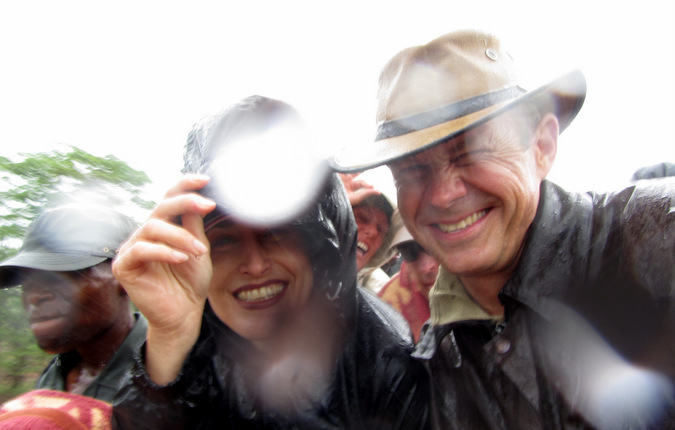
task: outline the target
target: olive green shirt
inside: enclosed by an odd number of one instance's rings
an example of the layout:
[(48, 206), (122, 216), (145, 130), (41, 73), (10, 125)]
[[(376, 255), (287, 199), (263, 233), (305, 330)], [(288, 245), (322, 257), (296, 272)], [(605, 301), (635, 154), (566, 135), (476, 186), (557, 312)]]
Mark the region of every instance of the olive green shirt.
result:
[[(147, 321), (141, 314), (136, 313), (136, 323), (115, 354), (100, 373), (94, 378), (92, 382), (84, 391), (83, 395), (107, 402), (112, 403), (116, 393), (123, 382), (130, 377), (134, 361), (134, 355), (141, 347), (145, 343), (147, 327)], [(70, 351), (66, 353), (57, 355), (48, 365), (36, 383), (35, 389), (49, 389), (61, 391), (66, 391), (66, 375), (80, 360), (79, 354), (75, 351)]]

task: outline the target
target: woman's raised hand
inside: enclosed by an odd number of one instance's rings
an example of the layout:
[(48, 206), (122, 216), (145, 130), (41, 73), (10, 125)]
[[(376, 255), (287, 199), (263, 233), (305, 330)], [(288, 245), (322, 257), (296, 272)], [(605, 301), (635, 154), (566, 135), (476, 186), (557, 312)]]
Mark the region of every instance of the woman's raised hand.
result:
[(340, 173), (339, 176), (345, 187), (349, 201), (352, 207), (356, 206), (363, 202), (368, 197), (381, 194), (381, 192), (374, 188), (375, 187), (362, 179), (357, 179), (360, 174), (350, 174)]
[[(208, 183), (209, 178), (199, 175), (187, 175), (166, 192), (164, 199), (152, 212), (146, 221), (121, 248), (113, 263), (113, 273), (123, 286), (138, 309), (149, 321), (146, 349), (146, 366), (152, 379), (159, 383), (167, 383), (175, 378), (185, 357), (198, 337), (204, 306), (212, 276), (212, 267), (209, 252), (209, 243), (204, 232), (203, 217), (215, 208), (215, 202), (196, 193)], [(170, 364), (166, 366), (160, 360), (165, 360)]]

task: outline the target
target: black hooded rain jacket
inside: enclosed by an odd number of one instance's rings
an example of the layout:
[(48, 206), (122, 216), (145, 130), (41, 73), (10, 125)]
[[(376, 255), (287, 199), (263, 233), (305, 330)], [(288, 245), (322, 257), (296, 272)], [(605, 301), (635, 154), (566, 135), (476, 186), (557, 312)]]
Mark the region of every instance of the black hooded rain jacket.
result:
[(314, 285), (327, 300), (341, 327), (340, 351), (325, 394), (312, 408), (290, 416), (280, 413), (260, 400), (251, 386), (251, 372), (255, 372), (256, 355), (250, 343), (236, 334), (219, 320), (207, 305), (199, 339), (187, 359), (177, 380), (167, 386), (158, 386), (149, 379), (144, 370), (142, 357), (138, 357), (132, 383), (121, 391), (114, 405), (114, 421), (117, 428), (147, 429), (237, 429), (254, 428), (287, 429), (422, 429), (427, 427), (429, 390), (428, 378), (424, 367), (409, 356), (413, 348), (406, 322), (378, 298), (356, 285), (356, 244), (357, 230), (343, 186), (337, 176), (331, 174), (317, 204), (292, 225), (307, 238), (314, 274)]

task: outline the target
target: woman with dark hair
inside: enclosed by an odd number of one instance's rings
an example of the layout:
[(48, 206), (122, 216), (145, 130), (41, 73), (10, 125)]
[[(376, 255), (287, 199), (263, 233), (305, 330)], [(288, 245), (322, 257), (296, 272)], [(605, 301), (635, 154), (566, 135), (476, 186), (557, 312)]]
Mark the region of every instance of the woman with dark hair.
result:
[[(215, 428), (406, 429), (427, 428), (428, 380), (424, 369), (408, 356), (413, 348), (405, 321), (371, 294), (356, 286), (356, 226), (344, 188), (336, 175), (326, 173), (317, 178), (312, 202), (282, 220), (248, 216), (224, 197), (229, 184), (214, 179), (223, 167), (220, 151), (243, 143), (262, 159), (272, 157), (272, 146), (284, 144), (278, 139), (253, 139), (261, 134), (298, 125), (299, 117), (293, 107), (278, 101), (254, 95), (194, 127), (187, 141), (184, 173), (189, 173), (170, 190), (145, 223), (122, 248), (113, 270), (149, 323), (147, 341), (137, 361), (133, 381), (121, 390), (115, 403), (114, 424), (119, 428)], [(236, 159), (237, 151), (228, 151), (226, 163), (257, 165), (251, 159)], [(248, 197), (268, 201), (259, 189)], [(289, 173), (276, 171), (257, 174), (278, 176)], [(244, 178), (238, 186), (250, 186)]]

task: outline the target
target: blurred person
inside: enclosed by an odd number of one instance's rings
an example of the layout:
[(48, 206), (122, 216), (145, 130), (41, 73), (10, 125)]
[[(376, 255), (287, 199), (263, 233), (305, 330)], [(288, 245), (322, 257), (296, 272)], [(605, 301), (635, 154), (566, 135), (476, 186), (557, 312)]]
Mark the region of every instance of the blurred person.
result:
[(393, 239), (392, 246), (401, 256), (402, 260), (399, 270), (383, 288), (378, 294), (381, 298), (401, 313), (410, 326), (415, 342), (419, 339), (423, 325), (430, 318), (429, 300), (429, 292), (435, 283), (439, 268), (439, 263), (418, 244), (414, 240), (405, 227), (401, 226)]
[[(300, 122), (297, 111), (283, 102), (251, 95), (222, 112), (196, 124), (187, 139), (184, 178), (171, 188), (147, 220), (124, 246), (114, 264), (114, 272), (149, 321), (148, 338), (136, 367), (133, 382), (121, 391), (114, 408), (116, 428), (293, 428), (408, 429), (428, 427), (428, 381), (424, 367), (411, 358), (412, 344), (403, 319), (373, 295), (356, 286), (357, 231), (345, 191), (336, 174), (321, 176), (318, 194), (297, 217), (278, 223), (251, 223), (228, 207), (216, 186), (219, 164), (215, 159), (220, 150), (237, 144), (240, 139)], [(269, 145), (284, 145), (279, 139), (262, 140), (248, 139), (246, 144), (262, 157), (269, 156)], [(242, 177), (238, 184), (246, 190), (251, 185)]]
[(661, 178), (675, 176), (675, 163), (665, 162), (661, 162), (653, 165), (641, 167), (634, 172), (632, 176), (631, 181), (636, 181), (640, 180)]
[(91, 397), (111, 403), (119, 385), (133, 364), (133, 354), (145, 342), (146, 320), (139, 314), (133, 312), (128, 295), (112, 274), (111, 262), (123, 241), (135, 230), (136, 224), (132, 219), (109, 208), (83, 204), (68, 204), (43, 212), (29, 227), (21, 248), (16, 255), (0, 263), (0, 287), (21, 286), (23, 305), (27, 314), (31, 330), (40, 348), (49, 353), (56, 354), (37, 381), (36, 388), (58, 390)]
[(345, 186), (358, 228), (357, 257), (358, 284), (376, 294), (389, 281), (390, 276), (380, 267), (392, 259), (393, 254), (390, 250), (390, 245), (397, 228), (401, 223), (400, 217), (391, 201), (381, 192), (362, 178), (357, 178), (357, 175), (349, 175), (341, 174), (340, 178)]
[(429, 368), (434, 393), (432, 420), (437, 428), (539, 429), (544, 428), (675, 428), (675, 360), (675, 184), (674, 180), (642, 181), (624, 189), (602, 194), (569, 192), (545, 179), (555, 160), (559, 135), (575, 118), (585, 100), (586, 82), (581, 72), (574, 71), (530, 92), (520, 86), (515, 62), (496, 36), (481, 31), (463, 30), (443, 35), (425, 45), (407, 48), (390, 59), (380, 75), (377, 112), (378, 130), (375, 144), (336, 156), (336, 165), (341, 171), (352, 172), (387, 164), (396, 183), (399, 210), (411, 235), (442, 264), (437, 281), (430, 294), (431, 328), (422, 335), (414, 355)]

